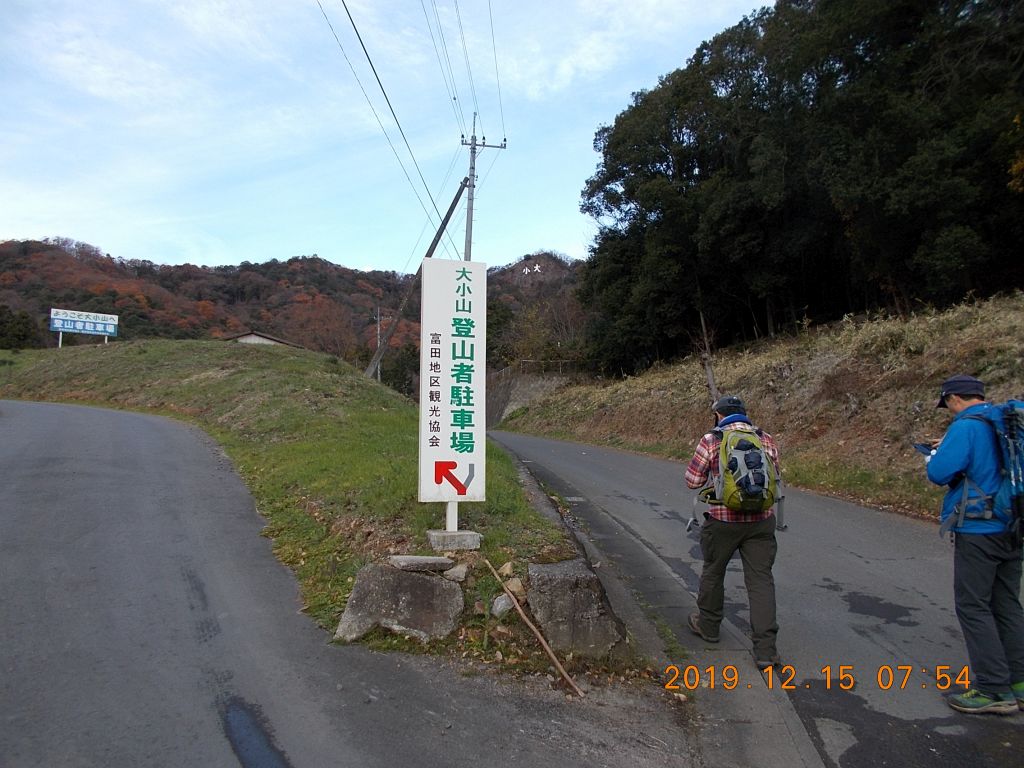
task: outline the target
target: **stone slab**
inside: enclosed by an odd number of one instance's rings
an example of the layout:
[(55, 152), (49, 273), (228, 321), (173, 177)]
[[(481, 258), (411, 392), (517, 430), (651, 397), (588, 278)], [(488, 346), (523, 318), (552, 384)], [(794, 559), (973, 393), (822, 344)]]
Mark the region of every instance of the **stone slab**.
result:
[(403, 555), (389, 556), (389, 564), (402, 570), (409, 571), (424, 571), (441, 572), (446, 571), (454, 566), (454, 561), (446, 557)]
[(375, 627), (380, 626), (397, 633), (412, 636), (424, 642), (445, 637), (455, 629), (464, 606), (463, 594), (460, 586), (435, 574), (405, 571), (383, 564), (369, 564), (360, 570), (334, 638), (349, 642), (361, 637)]

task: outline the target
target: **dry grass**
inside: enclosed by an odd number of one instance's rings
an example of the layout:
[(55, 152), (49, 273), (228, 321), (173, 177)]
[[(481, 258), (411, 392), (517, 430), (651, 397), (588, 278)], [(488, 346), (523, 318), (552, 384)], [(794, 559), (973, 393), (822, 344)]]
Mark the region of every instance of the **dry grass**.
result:
[[(910, 443), (942, 435), (949, 413), (934, 407), (940, 382), (952, 373), (971, 373), (987, 382), (990, 400), (1024, 396), (1024, 293), (961, 305), (944, 312), (924, 311), (906, 319), (887, 317), (851, 318), (795, 336), (718, 352), (713, 364), (720, 391), (742, 396), (754, 420), (777, 437), (782, 448), (785, 478), (789, 484), (854, 499), (869, 505), (919, 514), (935, 514), (940, 493), (925, 481), (921, 463)], [(699, 360), (692, 357), (622, 381), (589, 383), (566, 387), (511, 415), (502, 427), (564, 438), (617, 446), (677, 458), (687, 458), (700, 436), (711, 425), (706, 377)]]

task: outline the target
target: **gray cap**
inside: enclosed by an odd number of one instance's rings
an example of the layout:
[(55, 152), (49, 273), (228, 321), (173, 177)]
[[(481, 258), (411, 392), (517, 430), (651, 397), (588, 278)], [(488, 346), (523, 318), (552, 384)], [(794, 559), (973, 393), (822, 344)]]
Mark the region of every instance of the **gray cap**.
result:
[(744, 403), (738, 396), (732, 395), (726, 395), (714, 402), (712, 406), (712, 412), (726, 416), (738, 414), (746, 415), (746, 409)]

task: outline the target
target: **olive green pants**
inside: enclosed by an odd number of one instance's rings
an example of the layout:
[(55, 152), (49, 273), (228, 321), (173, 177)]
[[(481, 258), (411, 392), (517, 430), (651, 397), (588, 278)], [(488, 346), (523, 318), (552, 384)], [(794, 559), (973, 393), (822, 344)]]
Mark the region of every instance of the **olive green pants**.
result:
[(749, 603), (750, 624), (755, 658), (759, 660), (770, 660), (777, 656), (776, 640), (777, 632), (775, 589), (772, 568), (777, 554), (776, 519), (773, 515), (762, 521), (733, 523), (707, 518), (701, 530), (701, 550), (704, 559), (697, 604), (701, 615), (701, 624), (705, 632), (717, 636), (723, 618), (725, 574), (730, 561), (735, 553), (739, 551)]

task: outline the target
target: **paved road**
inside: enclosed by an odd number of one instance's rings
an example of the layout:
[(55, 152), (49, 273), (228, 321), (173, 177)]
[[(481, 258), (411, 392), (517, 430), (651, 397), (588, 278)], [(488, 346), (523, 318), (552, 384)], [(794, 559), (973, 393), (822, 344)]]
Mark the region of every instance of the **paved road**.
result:
[(240, 766), (247, 768), (417, 766), (652, 766), (688, 764), (686, 741), (676, 722), (628, 697), (617, 704), (638, 708), (639, 728), (624, 730), (610, 694), (595, 693), (582, 702), (567, 702), (564, 694), (531, 684), (500, 682), (436, 660), (374, 653), (357, 646), (337, 647), (302, 614), (294, 576), (274, 559), (249, 495), (220, 452), (202, 433), (167, 419), (97, 409), (0, 401), (0, 763), (4, 768)]
[[(938, 688), (946, 673), (955, 678), (968, 662), (952, 605), (952, 547), (938, 537), (935, 525), (789, 489), (784, 513), (790, 530), (780, 533), (776, 575), (780, 627), (779, 646), (793, 690), (786, 693), (804, 731), (781, 715), (770, 736), (785, 728), (796, 745), (790, 760), (854, 768), (883, 765), (930, 766), (937, 759), (980, 767), (1018, 765), (1024, 746), (1024, 713), (1011, 718), (960, 715), (947, 707)], [(735, 665), (740, 682), (735, 690), (698, 690), (700, 705), (711, 713), (704, 749), (738, 765), (773, 764), (763, 738), (767, 733), (751, 708), (764, 706), (749, 650), (746, 599), (738, 557), (732, 564), (727, 582), (726, 625), (721, 646), (703, 646), (685, 627), (685, 616), (693, 609), (700, 569), (698, 534), (684, 531), (692, 508), (692, 493), (684, 488), (682, 464), (609, 449), (495, 431), (490, 435), (519, 457), (541, 481), (566, 499), (570, 510), (622, 577), (671, 628), (702, 669)], [(809, 757), (801, 740), (809, 737), (818, 755)], [(853, 690), (840, 689), (852, 680)]]

